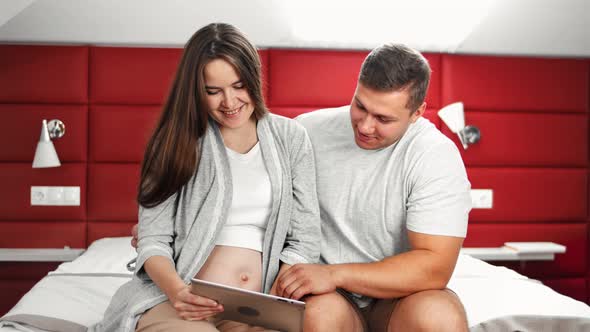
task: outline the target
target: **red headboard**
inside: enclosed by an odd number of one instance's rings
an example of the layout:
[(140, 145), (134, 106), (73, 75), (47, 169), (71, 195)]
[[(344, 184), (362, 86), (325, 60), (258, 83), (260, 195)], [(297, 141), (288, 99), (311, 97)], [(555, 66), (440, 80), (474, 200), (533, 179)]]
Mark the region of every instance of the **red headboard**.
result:
[[(136, 190), (143, 149), (156, 120), (181, 54), (180, 49), (2, 45), (0, 49), (0, 111), (5, 122), (0, 134), (0, 233), (0, 247), (83, 247), (101, 236), (128, 235), (137, 218)], [(555, 59), (425, 54), (433, 69), (432, 83), (427, 98), (429, 118), (447, 135), (458, 142), (447, 127), (440, 122), (435, 112), (448, 103), (462, 101), (466, 109), (466, 123), (480, 127), (482, 140), (462, 152), (473, 189), (494, 189), (494, 209), (473, 209), (465, 246), (499, 246), (508, 241), (554, 241), (567, 246), (567, 252), (550, 262), (528, 262), (521, 272), (544, 281), (559, 291), (587, 302), (590, 277), (589, 259), (588, 176), (589, 172), (588, 127), (590, 63), (589, 59)], [(348, 104), (354, 91), (359, 68), (367, 51), (288, 50), (270, 49), (260, 51), (264, 67), (265, 95), (271, 111), (291, 117), (315, 109)], [(31, 164), (42, 118), (65, 121), (68, 133), (55, 144), (63, 166), (55, 169), (32, 169)], [(30, 207), (30, 189), (32, 185), (81, 186), (81, 203), (79, 207)], [(11, 278), (0, 273), (0, 278)]]

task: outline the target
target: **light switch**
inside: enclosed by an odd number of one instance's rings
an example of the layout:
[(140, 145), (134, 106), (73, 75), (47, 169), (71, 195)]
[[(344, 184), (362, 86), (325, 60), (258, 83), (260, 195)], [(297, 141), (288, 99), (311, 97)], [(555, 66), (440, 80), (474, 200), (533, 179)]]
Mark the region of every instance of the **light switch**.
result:
[(471, 189), (472, 208), (477, 209), (491, 209), (493, 206), (493, 189)]
[(80, 206), (80, 186), (69, 186), (65, 187), (61, 186), (31, 186), (31, 206)]

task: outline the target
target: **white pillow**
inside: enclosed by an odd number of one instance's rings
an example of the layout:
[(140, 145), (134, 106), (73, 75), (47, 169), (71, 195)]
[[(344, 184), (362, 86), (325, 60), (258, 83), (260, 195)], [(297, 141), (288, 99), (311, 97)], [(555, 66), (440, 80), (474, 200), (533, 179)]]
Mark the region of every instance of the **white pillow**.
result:
[[(104, 238), (94, 241), (82, 255), (73, 261), (61, 264), (56, 270), (50, 273), (102, 273), (131, 274), (126, 267), (127, 263), (138, 255), (135, 250), (130, 244), (131, 237), (118, 237), (114, 238)], [(475, 278), (479, 277), (492, 278), (527, 279), (527, 277), (507, 268), (503, 267), (494, 266), (483, 261), (464, 254), (460, 254), (453, 274), (452, 278)]]
[(115, 238), (104, 238), (94, 241), (84, 253), (73, 261), (69, 262), (63, 263), (54, 271), (49, 274), (61, 273), (72, 274), (86, 274), (90, 273), (123, 274), (131, 275), (132, 273), (127, 270), (126, 266), (128, 262), (137, 256), (135, 249), (130, 245), (131, 237), (119, 237)]

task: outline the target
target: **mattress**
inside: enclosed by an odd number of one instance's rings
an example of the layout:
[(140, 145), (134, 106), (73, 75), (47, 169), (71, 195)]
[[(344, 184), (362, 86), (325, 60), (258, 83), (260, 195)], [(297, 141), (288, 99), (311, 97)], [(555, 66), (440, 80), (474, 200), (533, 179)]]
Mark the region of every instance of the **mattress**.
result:
[[(135, 257), (135, 251), (130, 245), (130, 237), (106, 238), (95, 241), (86, 252), (74, 261), (61, 264), (56, 270), (51, 272), (31, 289), (7, 314), (0, 319), (0, 331), (82, 331), (100, 320), (113, 294), (120, 286), (131, 278), (131, 274), (126, 267), (127, 263)], [(489, 331), (590, 331), (590, 307), (584, 303), (560, 294), (536, 280), (530, 279), (510, 269), (494, 266), (480, 260), (461, 254), (453, 275), (448, 285), (460, 298), (465, 307), (470, 328), (472, 332)]]

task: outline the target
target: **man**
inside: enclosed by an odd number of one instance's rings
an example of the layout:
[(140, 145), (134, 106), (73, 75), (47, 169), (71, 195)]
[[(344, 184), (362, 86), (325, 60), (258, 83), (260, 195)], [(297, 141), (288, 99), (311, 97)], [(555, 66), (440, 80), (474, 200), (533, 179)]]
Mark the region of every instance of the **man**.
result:
[(278, 277), (277, 295), (299, 299), (307, 295), (305, 331), (468, 331), (465, 313), (460, 301), (453, 292), (445, 288), (453, 272), (466, 231), (471, 202), (469, 192), (470, 187), (460, 155), (455, 145), (422, 116), (426, 108), (425, 98), (430, 78), (430, 69), (426, 60), (420, 53), (402, 45), (384, 45), (372, 51), (363, 63), (355, 92), (350, 106), (308, 113), (297, 118), (307, 130), (313, 144), (317, 169), (317, 184), (322, 222), (321, 264), (296, 264)]
[(306, 300), (305, 331), (468, 331), (466, 316), (460, 300), (453, 292), (445, 288), (451, 276), (465, 235), (471, 202), (469, 192), (470, 187), (460, 155), (455, 145), (422, 116), (426, 108), (425, 98), (430, 78), (430, 69), (426, 60), (420, 53), (402, 45), (384, 45), (373, 50), (364, 61), (350, 106), (307, 113), (296, 118), (308, 131), (315, 152), (318, 193), (322, 222), (321, 264), (298, 264), (282, 271), (278, 279), (276, 293), (282, 296)]

